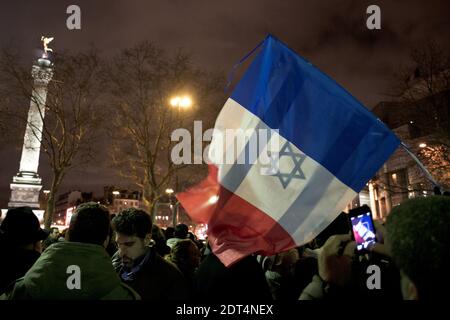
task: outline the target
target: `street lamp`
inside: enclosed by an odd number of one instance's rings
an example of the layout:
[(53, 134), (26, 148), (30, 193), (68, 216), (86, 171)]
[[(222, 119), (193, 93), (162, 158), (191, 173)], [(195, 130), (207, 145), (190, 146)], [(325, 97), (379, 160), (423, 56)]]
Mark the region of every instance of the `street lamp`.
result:
[[(175, 96), (170, 99), (170, 105), (175, 108), (177, 108), (177, 122), (181, 120), (180, 114), (182, 109), (187, 109), (191, 107), (192, 105), (192, 100), (189, 96), (185, 95), (183, 96)], [(175, 211), (173, 214), (173, 226), (176, 227), (179, 206), (177, 202), (176, 205)], [(176, 178), (175, 187), (175, 192), (179, 192), (179, 187), (178, 174), (176, 170), (175, 173), (175, 180)], [(169, 189), (167, 190), (172, 190), (172, 192), (167, 194), (171, 195), (174, 191), (173, 189)]]
[(175, 210), (174, 210), (174, 206), (172, 202), (172, 195), (174, 192), (175, 191), (171, 188), (167, 188), (165, 191), (168, 195), (169, 197), (170, 209), (172, 213), (172, 222), (174, 227), (176, 226), (177, 220), (177, 213), (178, 215), (177, 209), (178, 207), (175, 208)]
[(182, 96), (184, 97), (178, 96), (174, 96), (170, 101), (171, 106), (173, 107), (177, 107), (179, 112), (182, 109), (187, 109), (192, 106), (192, 101), (190, 97), (188, 96)]
[(423, 142), (419, 144), (419, 145), (420, 148), (424, 148), (428, 145), (427, 144)]

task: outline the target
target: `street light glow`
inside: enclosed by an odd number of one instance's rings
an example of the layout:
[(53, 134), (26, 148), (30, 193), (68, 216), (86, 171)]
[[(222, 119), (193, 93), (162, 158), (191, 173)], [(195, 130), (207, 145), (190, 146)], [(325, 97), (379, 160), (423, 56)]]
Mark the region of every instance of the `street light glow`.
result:
[(120, 195), (120, 192), (118, 191), (113, 191), (112, 194), (115, 195)]
[(170, 194), (174, 193), (174, 190), (170, 188), (169, 188), (164, 191), (168, 194)]
[(180, 97), (175, 97), (170, 100), (170, 104), (174, 107), (177, 107), (179, 105), (180, 101)]
[(190, 98), (186, 96), (182, 98), (180, 102), (180, 106), (183, 108), (189, 108), (191, 106), (192, 102)]
[(184, 108), (184, 109), (188, 108), (192, 105), (192, 101), (190, 97), (188, 96), (181, 97), (179, 96), (175, 96), (177, 97), (173, 97), (170, 101), (171, 106), (180, 108)]
[(419, 146), (421, 148), (425, 148), (427, 146), (426, 143), (420, 143)]

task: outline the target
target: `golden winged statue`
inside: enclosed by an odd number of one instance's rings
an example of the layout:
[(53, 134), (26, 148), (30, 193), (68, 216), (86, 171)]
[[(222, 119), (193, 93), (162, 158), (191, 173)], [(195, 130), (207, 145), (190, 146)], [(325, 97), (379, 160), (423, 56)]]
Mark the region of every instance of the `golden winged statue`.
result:
[(47, 56), (47, 52), (53, 52), (53, 50), (47, 46), (52, 40), (53, 42), (54, 37), (51, 37), (41, 36), (41, 40), (43, 44), (44, 48), (44, 55)]

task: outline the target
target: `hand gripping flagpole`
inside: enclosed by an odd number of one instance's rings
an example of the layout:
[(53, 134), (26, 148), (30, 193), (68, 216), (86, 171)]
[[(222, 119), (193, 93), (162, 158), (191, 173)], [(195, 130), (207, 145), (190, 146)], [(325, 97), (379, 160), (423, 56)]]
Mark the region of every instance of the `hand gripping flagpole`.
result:
[(406, 144), (402, 140), (401, 145), (406, 151), (415, 161), (419, 167), (425, 175), (426, 178), (436, 187), (438, 187), (442, 192), (442, 188), (441, 186), (432, 176), (426, 168), (417, 157)]

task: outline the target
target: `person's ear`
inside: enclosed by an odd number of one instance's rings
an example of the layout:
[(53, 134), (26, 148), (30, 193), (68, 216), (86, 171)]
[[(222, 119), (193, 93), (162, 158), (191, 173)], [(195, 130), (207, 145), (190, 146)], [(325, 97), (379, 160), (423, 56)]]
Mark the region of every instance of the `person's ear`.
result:
[(401, 286), (403, 298), (405, 300), (419, 300), (418, 291), (416, 286), (402, 270), (401, 272)]

